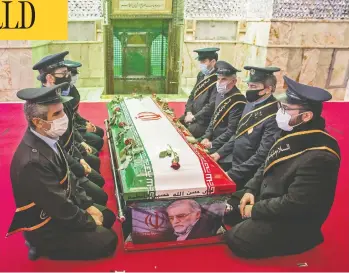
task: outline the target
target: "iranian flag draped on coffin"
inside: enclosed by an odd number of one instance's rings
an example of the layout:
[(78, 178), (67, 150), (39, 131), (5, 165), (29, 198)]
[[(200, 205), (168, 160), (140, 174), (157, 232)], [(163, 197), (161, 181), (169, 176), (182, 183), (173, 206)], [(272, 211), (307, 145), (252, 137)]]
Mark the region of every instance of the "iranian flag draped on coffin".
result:
[[(114, 157), (117, 163), (122, 195), (123, 200), (132, 208), (132, 234), (134, 242), (145, 243), (152, 241), (184, 240), (215, 235), (221, 224), (221, 220), (225, 207), (226, 195), (235, 191), (235, 185), (217, 164), (211, 160), (202, 147), (188, 143), (185, 137), (189, 134), (175, 119), (167, 107), (163, 108), (164, 102), (148, 97), (143, 98), (128, 98), (115, 100), (108, 105), (113, 144)], [(196, 236), (181, 236), (181, 232), (194, 231), (200, 222), (207, 227), (204, 232), (201, 227), (198, 231)], [(186, 225), (174, 224), (185, 220), (188, 220)], [(198, 213), (192, 213), (195, 209)], [(184, 199), (187, 201), (177, 202)]]

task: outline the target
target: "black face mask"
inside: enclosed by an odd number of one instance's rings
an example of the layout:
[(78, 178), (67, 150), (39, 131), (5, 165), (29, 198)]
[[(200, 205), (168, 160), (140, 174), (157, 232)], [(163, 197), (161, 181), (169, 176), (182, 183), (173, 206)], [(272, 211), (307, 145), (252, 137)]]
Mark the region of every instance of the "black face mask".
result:
[(71, 79), (71, 75), (67, 76), (69, 77), (65, 77), (61, 78), (55, 77), (55, 85), (57, 85), (63, 83), (69, 83), (70, 85)]
[(258, 94), (259, 92), (264, 90), (264, 87), (263, 89), (253, 90), (247, 90), (246, 93), (246, 98), (248, 102), (254, 102), (258, 100), (260, 98), (264, 96), (265, 95), (260, 95)]

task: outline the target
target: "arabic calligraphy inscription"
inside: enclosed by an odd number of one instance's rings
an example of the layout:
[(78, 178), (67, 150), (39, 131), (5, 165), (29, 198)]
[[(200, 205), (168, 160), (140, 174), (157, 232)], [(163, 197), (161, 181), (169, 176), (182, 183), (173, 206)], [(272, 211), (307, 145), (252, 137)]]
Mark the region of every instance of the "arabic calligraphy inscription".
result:
[(165, 0), (131, 0), (123, 1), (125, 0), (120, 0), (119, 5), (119, 10), (164, 10), (165, 8)]

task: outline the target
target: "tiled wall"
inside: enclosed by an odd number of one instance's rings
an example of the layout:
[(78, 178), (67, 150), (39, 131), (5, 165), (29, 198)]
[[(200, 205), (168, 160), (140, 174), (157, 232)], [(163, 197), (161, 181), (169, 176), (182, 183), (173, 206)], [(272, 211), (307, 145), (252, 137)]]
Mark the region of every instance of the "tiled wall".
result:
[(274, 0), (273, 7), (273, 18), (291, 18), (310, 19), (314, 18), (319, 19), (349, 19), (349, 1), (345, 0), (296, 0), (298, 1), (290, 0)]
[[(349, 21), (336, 22), (332, 22), (293, 21), (289, 22), (285, 21), (276, 21), (271, 24), (269, 41), (267, 54), (266, 65), (273, 65), (278, 66), (283, 70), (278, 75), (278, 88), (282, 90), (284, 82), (281, 76), (285, 74), (294, 79), (302, 83), (325, 88), (332, 93), (334, 100), (343, 100), (345, 96), (346, 86), (339, 88), (331, 88), (331, 85), (336, 85), (345, 81), (345, 74), (349, 72)], [(334, 53), (336, 49), (340, 51), (335, 59), (334, 68), (330, 82), (330, 86), (325, 85), (329, 77), (330, 67)]]
[[(326, 19), (349, 19), (349, 2), (345, 0), (259, 0), (185, 0), (185, 16), (187, 19), (198, 18), (217, 18), (221, 19), (262, 18), (266, 19), (275, 18), (298, 18), (303, 19), (307, 18)], [(69, 8), (69, 18), (95, 18), (102, 17), (102, 0), (68, 0)]]
[(185, 39), (183, 44), (182, 57), (182, 69), (181, 82), (182, 90), (188, 94), (195, 84), (196, 78), (199, 71), (199, 62), (195, 59), (198, 55), (192, 50), (205, 47), (216, 47), (220, 48), (219, 55), (219, 60), (223, 60), (228, 62), (238, 69), (242, 70), (242, 72), (238, 74), (238, 85), (243, 91), (246, 87), (246, 84), (241, 81), (247, 77), (247, 73), (243, 69), (244, 66), (249, 65), (264, 65), (267, 53), (267, 48), (270, 26), (270, 22), (254, 22), (234, 21), (230, 20), (231, 24), (237, 23), (238, 27), (237, 28), (236, 39), (233, 41), (218, 42), (214, 40), (210, 41), (199, 41), (195, 40), (196, 24), (191, 22), (190, 23), (186, 22), (185, 33)]
[[(282, 20), (275, 19), (267, 21), (240, 21), (236, 40), (229, 43), (218, 43), (214, 42), (204, 43), (193, 39), (189, 42), (184, 43), (183, 58), (182, 89), (188, 92), (194, 87), (196, 75), (199, 71), (198, 63), (194, 58), (198, 55), (192, 51), (196, 48), (215, 46), (221, 48), (219, 58), (229, 62), (240, 69), (245, 65), (266, 66), (277, 66), (281, 68), (281, 72), (275, 74), (278, 80), (277, 92), (282, 93), (285, 89), (283, 75), (286, 75), (302, 83), (325, 88), (331, 92), (334, 100), (348, 100), (349, 96), (349, 88), (346, 82), (349, 71), (349, 21), (291, 20)], [(243, 71), (238, 74), (239, 79), (238, 86), (243, 90), (247, 87), (241, 80), (247, 78), (247, 71)], [(329, 80), (331, 65), (333, 61), (333, 70), (331, 79)], [(334, 59), (334, 50), (338, 50), (337, 57)]]
[(32, 66), (32, 55), (31, 48), (28, 41), (0, 41), (0, 101), (10, 101), (17, 100), (17, 98), (14, 91), (26, 87), (30, 87), (34, 84), (32, 71), (29, 71), (28, 68)]

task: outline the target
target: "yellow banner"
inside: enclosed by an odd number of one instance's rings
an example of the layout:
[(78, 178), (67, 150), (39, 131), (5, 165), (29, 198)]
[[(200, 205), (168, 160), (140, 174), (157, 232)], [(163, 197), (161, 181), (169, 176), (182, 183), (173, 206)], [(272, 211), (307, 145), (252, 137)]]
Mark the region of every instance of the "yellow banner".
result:
[(0, 40), (68, 40), (68, 0), (11, 0), (0, 0)]

